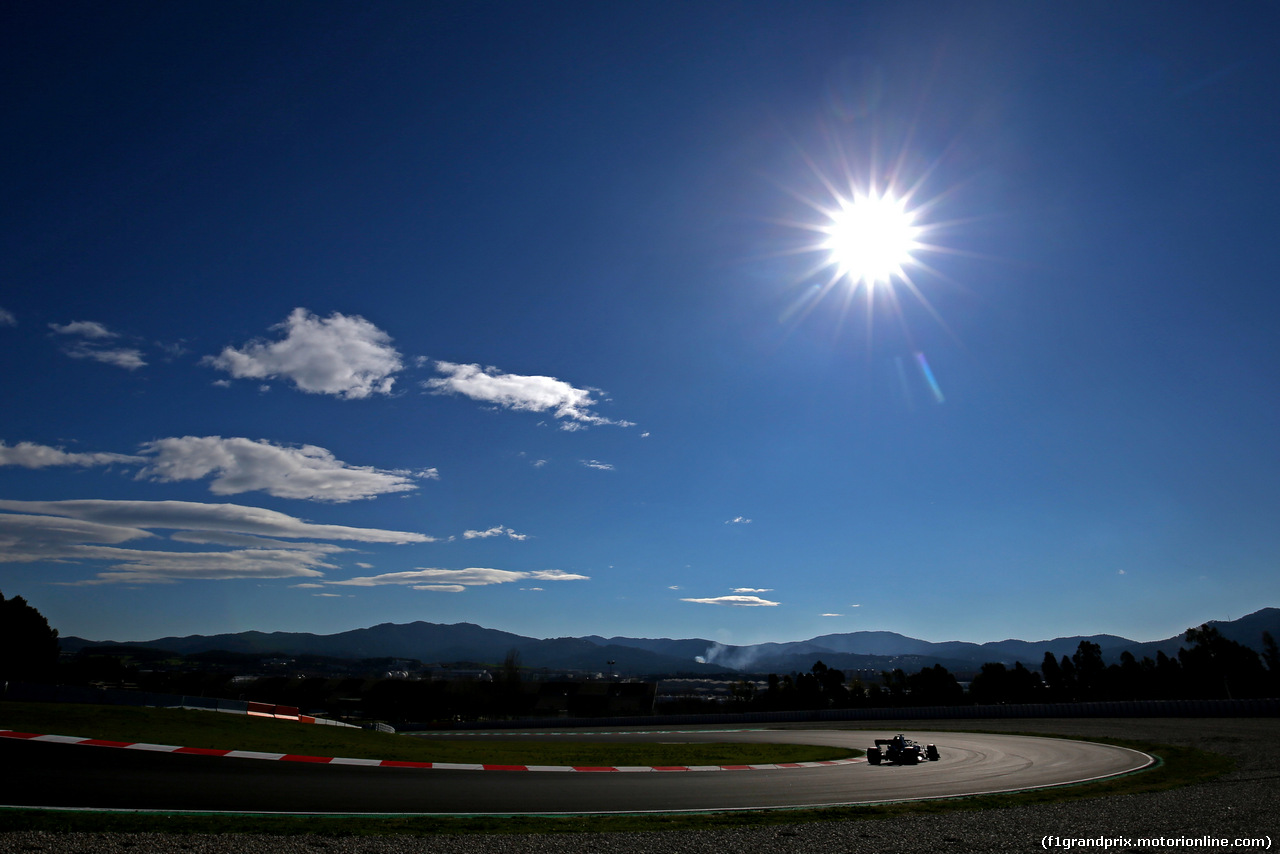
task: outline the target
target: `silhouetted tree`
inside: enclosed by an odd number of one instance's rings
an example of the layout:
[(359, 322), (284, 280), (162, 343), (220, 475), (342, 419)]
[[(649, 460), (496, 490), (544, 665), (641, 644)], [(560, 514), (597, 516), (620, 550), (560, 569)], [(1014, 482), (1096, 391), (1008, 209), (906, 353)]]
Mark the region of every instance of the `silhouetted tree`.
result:
[(1052, 652), (1046, 650), (1041, 667), (1041, 676), (1047, 690), (1048, 698), (1052, 701), (1059, 701), (1069, 699), (1070, 695), (1065, 686), (1062, 670)]
[(1270, 696), (1277, 696), (1277, 692), (1280, 692), (1280, 650), (1275, 639), (1269, 631), (1264, 631), (1262, 635), (1263, 652), (1262, 659), (1267, 669), (1269, 682), (1268, 687)]
[(1100, 645), (1082, 640), (1072, 658), (1075, 669), (1077, 690), (1081, 699), (1099, 699), (1104, 693), (1106, 667), (1102, 658)]
[(963, 702), (964, 692), (954, 675), (939, 663), (930, 668), (922, 668), (917, 674), (907, 677), (907, 683), (913, 705), (955, 705)]
[(45, 617), (20, 595), (7, 599), (0, 592), (0, 681), (21, 681), (36, 682), (52, 680), (55, 676), (60, 649), (57, 639), (59, 633), (50, 627)]
[(1257, 652), (1237, 642), (1224, 638), (1216, 628), (1205, 624), (1198, 628), (1187, 629), (1186, 640), (1193, 645), (1191, 649), (1179, 649), (1179, 657), (1188, 685), (1197, 696), (1209, 698), (1233, 698), (1255, 696), (1261, 692), (1266, 682), (1266, 673)]
[(888, 694), (888, 700), (893, 705), (902, 705), (906, 695), (907, 685), (906, 674), (900, 667), (890, 671), (882, 671), (881, 676), (884, 687)]
[(980, 671), (970, 683), (969, 692), (974, 701), (980, 704), (995, 704), (1007, 702), (1009, 687), (1008, 671), (1005, 665), (999, 662), (987, 662), (982, 665)]

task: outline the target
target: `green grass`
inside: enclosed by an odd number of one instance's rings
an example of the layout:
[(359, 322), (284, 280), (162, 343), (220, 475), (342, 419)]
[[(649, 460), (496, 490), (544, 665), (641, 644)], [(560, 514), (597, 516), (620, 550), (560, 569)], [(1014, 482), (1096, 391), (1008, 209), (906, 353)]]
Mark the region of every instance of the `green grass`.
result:
[(192, 747), (355, 758), (429, 762), (572, 766), (768, 764), (839, 759), (861, 755), (861, 751), (818, 745), (734, 743), (688, 743), (678, 744), (577, 742), (567, 739), (545, 742), (485, 740), (474, 738), (418, 738), (359, 729), (303, 724), (295, 722), (195, 710), (0, 702), (0, 729), (131, 742), (145, 742)]
[[(123, 832), (305, 834), (340, 836), (524, 833), (620, 832), (771, 826), (807, 822), (893, 819), (914, 815), (995, 809), (1166, 790), (1204, 782), (1230, 771), (1234, 763), (1226, 757), (1192, 748), (1146, 742), (1091, 737), (1086, 740), (1134, 748), (1158, 757), (1159, 763), (1151, 769), (1104, 781), (1025, 792), (950, 799), (808, 810), (780, 810), (693, 814), (553, 817), (525, 816), (497, 817), (437, 817), (419, 816), (341, 817), (241, 816), (109, 813), (72, 813), (31, 810), (0, 810), (0, 832), (17, 830)], [(378, 745), (415, 740), (355, 730), (338, 730)], [(12, 725), (24, 704), (0, 703), (0, 728), (23, 729)], [(314, 728), (299, 725), (198, 712), (187, 712), (268, 727)], [(195, 745), (191, 740), (192, 731), (175, 731), (174, 741), (147, 736), (144, 740)], [(319, 755), (355, 755), (349, 747), (337, 753), (301, 750)], [(487, 750), (493, 743), (470, 740), (469, 748)], [(24, 714), (41, 714), (50, 707), (27, 706)], [(110, 716), (95, 710), (86, 720), (100, 721)], [(87, 730), (59, 734), (97, 735)], [(571, 762), (537, 762), (541, 764), (595, 764)], [(621, 764), (687, 764), (658, 762)], [(123, 710), (111, 707), (109, 712), (153, 710)], [(1045, 737), (1045, 732), (1024, 734)], [(780, 745), (790, 750), (798, 746)]]

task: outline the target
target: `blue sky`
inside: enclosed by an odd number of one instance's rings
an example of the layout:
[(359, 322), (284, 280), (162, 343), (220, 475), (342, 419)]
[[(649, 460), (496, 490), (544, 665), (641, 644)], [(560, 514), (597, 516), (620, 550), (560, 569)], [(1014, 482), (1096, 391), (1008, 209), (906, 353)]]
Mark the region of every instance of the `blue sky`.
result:
[[(1280, 223), (1279, 13), (1272, 4), (938, 3), (215, 3), (12, 3), (3, 14), (5, 220), (0, 255), (0, 591), (31, 600), (63, 634), (122, 640), (251, 629), (329, 633), (385, 622), (470, 622), (529, 635), (700, 636), (740, 644), (877, 628), (942, 642), (1111, 632), (1145, 641), (1280, 603), (1280, 374), (1276, 223)], [(824, 244), (841, 202), (861, 195), (897, 199), (916, 230), (900, 270), (875, 283), (840, 274)]]

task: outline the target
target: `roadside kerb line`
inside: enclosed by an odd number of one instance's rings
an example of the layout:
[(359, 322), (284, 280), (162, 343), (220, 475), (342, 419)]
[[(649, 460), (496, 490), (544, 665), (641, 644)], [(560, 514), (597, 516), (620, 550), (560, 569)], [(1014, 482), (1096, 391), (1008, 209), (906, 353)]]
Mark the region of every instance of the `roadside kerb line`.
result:
[(567, 766), (449, 763), (311, 756), (307, 755), (176, 746), (138, 742), (134, 743), (90, 738), (0, 730), (0, 737), (39, 742), (192, 755), (305, 763), (442, 770), (569, 772), (577, 773), (743, 771), (777, 770), (851, 765), (866, 762), (864, 758), (777, 764), (678, 766)]

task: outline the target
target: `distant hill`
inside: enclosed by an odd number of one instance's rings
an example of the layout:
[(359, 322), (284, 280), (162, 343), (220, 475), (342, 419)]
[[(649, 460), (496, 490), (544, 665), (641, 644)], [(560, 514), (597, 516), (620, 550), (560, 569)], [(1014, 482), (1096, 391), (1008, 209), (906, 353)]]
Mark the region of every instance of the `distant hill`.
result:
[[(955, 641), (935, 643), (881, 631), (822, 635), (806, 641), (731, 646), (700, 638), (658, 639), (590, 636), (583, 638), (535, 639), (468, 623), (438, 624), (418, 621), (406, 624), (385, 624), (328, 635), (255, 631), (207, 636), (168, 637), (139, 642), (91, 641), (74, 637), (60, 638), (63, 650), (74, 652), (87, 647), (145, 647), (187, 654), (217, 650), (247, 654), (314, 655), (351, 659), (374, 658), (407, 658), (429, 663), (471, 662), (499, 666), (513, 649), (524, 667), (599, 672), (610, 670), (631, 675), (793, 672), (807, 670), (819, 659), (830, 667), (848, 670), (884, 670), (898, 668), (911, 672), (939, 663), (953, 671), (977, 670), (984, 662), (1023, 663), (1034, 670), (1048, 650), (1058, 657), (1073, 654), (1082, 640), (1099, 644), (1108, 663), (1116, 661), (1127, 650), (1140, 659), (1163, 651), (1172, 657), (1185, 644), (1183, 633), (1162, 641), (1142, 643), (1111, 635), (1076, 636), (1037, 641), (1008, 640), (979, 644)], [(1209, 622), (1227, 638), (1261, 651), (1264, 631), (1280, 639), (1280, 608), (1265, 608), (1231, 622)]]

